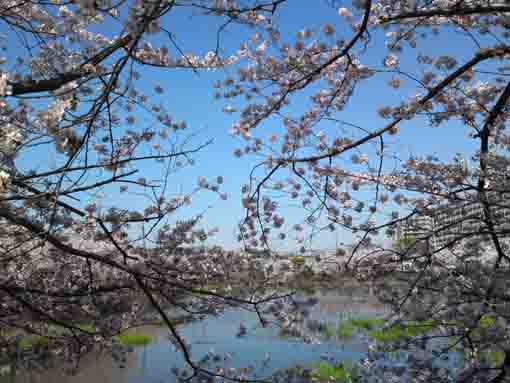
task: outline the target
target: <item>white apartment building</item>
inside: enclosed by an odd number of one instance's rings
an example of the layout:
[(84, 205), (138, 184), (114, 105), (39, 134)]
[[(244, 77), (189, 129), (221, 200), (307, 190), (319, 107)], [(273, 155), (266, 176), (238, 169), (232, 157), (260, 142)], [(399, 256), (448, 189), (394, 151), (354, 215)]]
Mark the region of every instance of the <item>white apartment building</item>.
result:
[[(483, 241), (487, 239), (487, 235), (477, 234), (480, 231), (487, 231), (487, 228), (483, 205), (480, 201), (474, 200), (472, 201), (466, 201), (452, 202), (427, 211), (426, 215), (424, 214), (416, 215), (400, 224), (397, 231), (397, 238), (410, 237), (426, 240), (431, 248), (437, 250), (448, 246), (461, 236), (471, 237), (476, 236)], [(510, 192), (506, 193), (495, 193), (489, 194), (490, 211), (496, 230), (503, 230), (510, 229)], [(510, 233), (504, 235), (510, 237)]]

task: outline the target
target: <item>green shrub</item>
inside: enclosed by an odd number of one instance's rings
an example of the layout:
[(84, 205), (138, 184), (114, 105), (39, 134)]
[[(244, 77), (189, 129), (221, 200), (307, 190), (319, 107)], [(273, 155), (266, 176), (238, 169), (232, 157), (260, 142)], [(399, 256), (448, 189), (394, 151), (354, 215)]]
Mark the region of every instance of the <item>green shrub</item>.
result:
[(480, 318), (479, 323), (480, 327), (484, 328), (493, 327), (496, 323), (496, 319), (492, 317), (485, 314)]
[(26, 351), (35, 347), (39, 346), (43, 346), (49, 343), (49, 342), (48, 338), (42, 336), (36, 335), (29, 335), (31, 336), (26, 336), (21, 339), (18, 344), (18, 347), (20, 351)]

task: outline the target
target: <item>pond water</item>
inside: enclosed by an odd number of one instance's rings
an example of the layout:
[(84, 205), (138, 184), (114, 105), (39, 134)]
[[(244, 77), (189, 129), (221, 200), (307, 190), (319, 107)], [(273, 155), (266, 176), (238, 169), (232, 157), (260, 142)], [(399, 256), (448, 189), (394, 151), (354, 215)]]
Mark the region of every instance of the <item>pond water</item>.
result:
[[(305, 343), (300, 339), (289, 336), (283, 336), (277, 327), (262, 327), (255, 314), (242, 310), (232, 310), (215, 317), (211, 317), (179, 327), (180, 332), (191, 346), (192, 357), (196, 360), (201, 358), (211, 351), (221, 354), (229, 353), (230, 357), (226, 363), (227, 367), (254, 367), (250, 377), (266, 378), (276, 371), (299, 365), (303, 366), (326, 359), (355, 362), (366, 356), (370, 339), (366, 336), (358, 335), (339, 339), (337, 335), (330, 337), (323, 337), (320, 343)], [(176, 351), (168, 339), (167, 330), (163, 327), (152, 326), (137, 330), (151, 336), (153, 341), (148, 345), (137, 347), (127, 355), (122, 368), (108, 356), (88, 355), (81, 361), (79, 373), (72, 376), (66, 375), (58, 368), (41, 371), (17, 371), (15, 376), (0, 378), (0, 383), (86, 383), (152, 383), (173, 382), (177, 380), (172, 371), (172, 367), (184, 367), (183, 355)], [(351, 283), (345, 286), (322, 290), (311, 294), (300, 293), (300, 298), (317, 297), (317, 304), (308, 307), (309, 313), (308, 322), (317, 320), (330, 324), (332, 329), (337, 329), (340, 322), (356, 318), (384, 317), (390, 310), (377, 300), (371, 287)], [(393, 364), (405, 363), (406, 355), (393, 355), (391, 359)], [(246, 328), (246, 335), (241, 337), (236, 336), (241, 322)]]

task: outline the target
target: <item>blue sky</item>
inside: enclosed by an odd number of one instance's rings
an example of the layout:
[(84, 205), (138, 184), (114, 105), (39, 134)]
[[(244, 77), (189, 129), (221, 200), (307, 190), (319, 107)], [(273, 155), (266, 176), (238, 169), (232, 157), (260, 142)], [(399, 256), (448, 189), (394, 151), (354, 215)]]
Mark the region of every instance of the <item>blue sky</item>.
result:
[[(195, 198), (192, 207), (183, 209), (180, 219), (206, 210), (204, 224), (208, 227), (220, 227), (221, 231), (209, 244), (217, 243), (229, 247), (236, 247), (237, 243), (234, 234), (236, 224), (244, 215), (240, 202), (240, 186), (248, 181), (248, 174), (258, 159), (252, 157), (234, 158), (233, 150), (243, 145), (238, 139), (229, 135), (230, 124), (235, 120), (222, 112), (223, 102), (213, 100), (213, 81), (235, 73), (235, 68), (227, 68), (217, 71), (201, 71), (198, 75), (189, 70), (170, 70), (150, 69), (142, 73), (141, 89), (150, 94), (155, 85), (162, 85), (166, 92), (159, 99), (175, 120), (185, 120), (189, 127), (188, 133), (196, 134), (194, 141), (197, 145), (213, 138), (214, 143), (195, 155), (195, 166), (187, 168), (172, 177), (171, 191), (190, 190), (199, 175), (211, 179), (221, 174), (226, 179), (221, 190), (229, 194), (229, 200), (223, 201), (212, 193), (205, 193)], [(387, 143), (402, 159), (412, 154), (431, 153), (446, 159), (457, 152), (470, 152), (473, 148), (466, 142), (464, 127), (453, 122), (442, 128), (434, 129), (427, 126), (424, 121), (416, 120), (402, 124), (400, 135), (387, 138)], [(416, 92), (405, 83), (399, 91), (392, 91), (385, 83), (391, 76), (381, 75), (359, 84), (348, 108), (336, 117), (371, 130), (382, 126), (385, 122), (375, 114), (378, 106), (385, 105), (395, 105)], [(282, 5), (275, 19), (280, 28), (282, 40), (292, 43), (296, 32), (306, 27), (319, 30), (327, 21), (336, 27), (338, 37), (348, 40), (353, 33), (325, 0), (311, 1), (291, 1)], [(176, 40), (183, 51), (201, 55), (215, 48), (218, 20), (181, 10), (175, 10), (164, 19), (164, 25), (174, 32)], [(409, 48), (403, 57), (402, 68), (416, 68), (416, 73), (420, 71), (413, 60), (420, 51), (434, 56), (445, 54), (454, 55), (460, 63), (467, 61), (473, 53), (472, 43), (465, 37), (453, 32), (448, 33), (422, 41), (418, 49), (413, 50)], [(248, 38), (252, 32), (244, 27), (232, 25), (222, 35), (221, 53), (228, 55), (236, 52), (240, 42)], [(368, 47), (369, 54), (365, 56), (366, 63), (382, 69), (382, 61), (386, 52), (384, 45), (384, 33), (374, 33)], [(255, 134), (266, 137), (271, 133), (278, 133), (282, 127), (270, 121), (262, 126)], [(291, 107), (293, 113), (298, 114), (307, 108), (307, 92), (296, 98)], [(128, 206), (138, 203), (125, 194), (118, 197), (107, 196), (106, 200)], [(320, 247), (334, 247), (337, 237), (334, 233), (320, 236)], [(147, 178), (158, 177), (151, 164), (141, 165), (141, 170)], [(299, 220), (303, 213), (298, 210), (288, 209), (289, 221)], [(41, 152), (37, 161), (47, 161)], [(339, 240), (348, 241), (348, 237)]]
[[(257, 159), (252, 157), (237, 159), (232, 156), (233, 150), (242, 145), (237, 138), (229, 136), (228, 131), (233, 120), (221, 112), (222, 101), (213, 101), (211, 85), (215, 79), (231, 74), (231, 68), (215, 72), (201, 72), (199, 76), (189, 71), (172, 72), (163, 75), (167, 87), (168, 104), (175, 116), (187, 120), (191, 129), (200, 131), (199, 138), (215, 138), (214, 144), (196, 156), (196, 166), (179, 179), (183, 184), (199, 175), (211, 177), (221, 174), (225, 176), (224, 190), (229, 194), (229, 201), (220, 201), (217, 197), (205, 195), (194, 207), (199, 209), (211, 205), (206, 215), (208, 225), (221, 227), (222, 231), (214, 241), (227, 246), (237, 246), (232, 234), (239, 219), (244, 213), (240, 206), (240, 186), (248, 181), (248, 173)], [(465, 137), (464, 128), (455, 122), (437, 130), (427, 127), (424, 121), (417, 120), (402, 124), (402, 134), (385, 139), (403, 159), (412, 154), (431, 153), (445, 159), (457, 152), (467, 152), (472, 149), (461, 139)], [(358, 90), (347, 109), (337, 117), (369, 129), (376, 129), (385, 122), (375, 114), (377, 107), (383, 104), (396, 105), (407, 96), (414, 94), (414, 90), (404, 88), (393, 92), (385, 83), (391, 76), (381, 75), (359, 85)], [(300, 1), (282, 5), (277, 18), (283, 41), (293, 42), (296, 32), (306, 27), (319, 30), (327, 21), (336, 27), (339, 37), (349, 39), (353, 34), (336, 12), (323, 1)], [(178, 41), (185, 51), (205, 52), (215, 46), (215, 33), (207, 33), (216, 29), (210, 18), (196, 16), (189, 20), (176, 15), (174, 29)], [(453, 54), (461, 62), (468, 60), (473, 50), (466, 38), (455, 33), (449, 34), (423, 41), (421, 49), (409, 50), (404, 57), (410, 57), (402, 63), (404, 68), (415, 68), (414, 58), (421, 51), (432, 55)], [(384, 33), (372, 35), (368, 58), (371, 64), (381, 68), (386, 50), (384, 46)], [(245, 29), (235, 26), (225, 32), (223, 39), (223, 51), (228, 54), (237, 49), (238, 43), (248, 36)], [(277, 124), (266, 123), (255, 135), (266, 137), (271, 133), (281, 131)], [(320, 236), (320, 247), (332, 247), (337, 239), (335, 233)], [(305, 97), (298, 97), (292, 104), (292, 112), (298, 113), (306, 108), (308, 101)], [(286, 209), (290, 221), (299, 221), (303, 213), (297, 209)], [(349, 241), (340, 233), (340, 241)], [(280, 201), (284, 204), (290, 201)]]

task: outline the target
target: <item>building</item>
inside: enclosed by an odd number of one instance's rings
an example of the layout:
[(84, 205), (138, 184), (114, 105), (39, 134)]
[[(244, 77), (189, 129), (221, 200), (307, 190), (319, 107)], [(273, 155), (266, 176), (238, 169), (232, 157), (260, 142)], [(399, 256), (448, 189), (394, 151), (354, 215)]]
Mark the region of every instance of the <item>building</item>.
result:
[[(477, 237), (484, 241), (489, 239), (487, 234), (480, 234), (481, 230), (487, 232), (487, 226), (483, 203), (473, 198), (460, 201), (452, 201), (432, 209), (428, 209), (425, 214), (418, 214), (400, 224), (397, 229), (397, 238), (413, 238), (426, 241), (431, 248), (435, 250), (445, 248), (454, 243), (461, 237), (470, 238)], [(510, 238), (510, 234), (505, 232), (510, 228), (510, 193), (488, 193), (489, 208), (496, 230), (504, 230), (503, 235)], [(472, 194), (466, 197), (474, 197)]]

